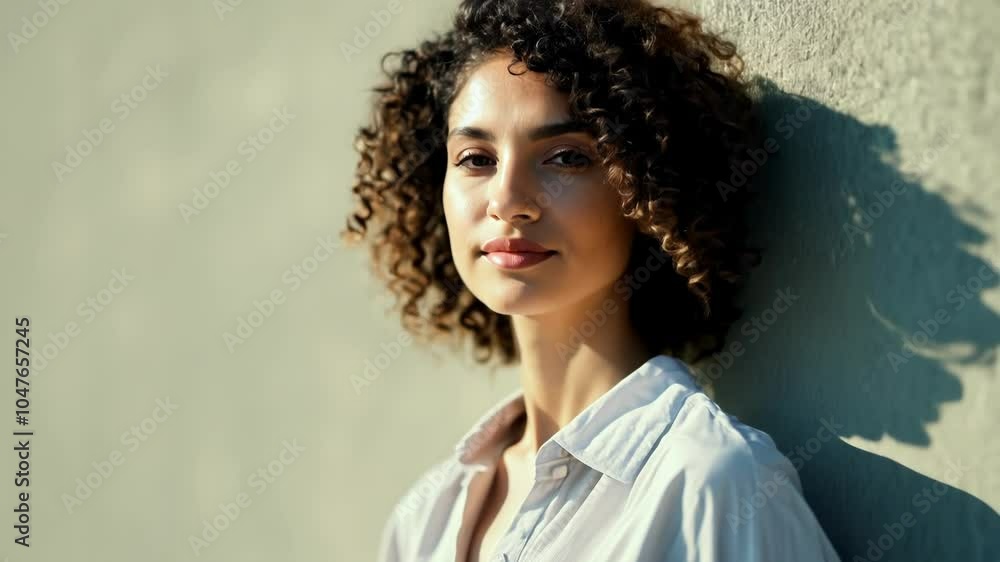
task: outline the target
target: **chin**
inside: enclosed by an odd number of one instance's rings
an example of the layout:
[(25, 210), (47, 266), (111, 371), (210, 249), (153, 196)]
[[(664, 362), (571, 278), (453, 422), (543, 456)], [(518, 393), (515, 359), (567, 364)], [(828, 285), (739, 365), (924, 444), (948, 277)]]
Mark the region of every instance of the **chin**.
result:
[(481, 285), (482, 290), (474, 292), (478, 299), (494, 312), (505, 315), (538, 315), (549, 311), (556, 306), (558, 296), (554, 291), (548, 290), (530, 281), (508, 278), (487, 281)]

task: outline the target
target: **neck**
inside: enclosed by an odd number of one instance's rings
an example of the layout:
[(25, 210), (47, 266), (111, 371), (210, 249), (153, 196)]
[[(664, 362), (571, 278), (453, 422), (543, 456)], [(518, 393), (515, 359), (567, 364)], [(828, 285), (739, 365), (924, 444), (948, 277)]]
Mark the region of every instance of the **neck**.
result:
[(525, 419), (517, 427), (517, 439), (512, 449), (527, 454), (533, 454), (554, 434), (588, 406), (629, 374), (651, 358), (653, 354), (643, 346), (629, 319), (627, 302), (608, 287), (568, 309), (561, 309), (556, 313), (534, 316), (512, 315), (512, 323), (520, 357), (520, 381), (524, 391)]

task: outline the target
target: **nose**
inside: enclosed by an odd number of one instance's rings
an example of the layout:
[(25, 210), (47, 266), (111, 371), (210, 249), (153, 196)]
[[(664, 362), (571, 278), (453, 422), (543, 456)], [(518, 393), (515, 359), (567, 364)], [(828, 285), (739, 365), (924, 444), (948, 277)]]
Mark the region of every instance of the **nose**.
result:
[(520, 162), (514, 157), (508, 157), (505, 162), (498, 162), (498, 171), (491, 182), (488, 191), (488, 198), (487, 215), (494, 220), (517, 224), (536, 222), (540, 218), (541, 208), (536, 199), (538, 180), (535, 176), (530, 162)]

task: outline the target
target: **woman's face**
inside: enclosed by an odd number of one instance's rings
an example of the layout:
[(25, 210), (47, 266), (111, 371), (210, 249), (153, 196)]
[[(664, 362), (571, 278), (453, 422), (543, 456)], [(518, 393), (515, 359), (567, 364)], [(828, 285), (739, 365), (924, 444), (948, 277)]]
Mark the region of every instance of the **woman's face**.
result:
[[(448, 165), (443, 188), (443, 202), (453, 258), (461, 278), (477, 298), (495, 312), (510, 315), (538, 315), (553, 312), (610, 289), (626, 268), (635, 225), (621, 214), (619, 197), (605, 181), (605, 170), (598, 161), (593, 136), (570, 123), (567, 96), (544, 83), (544, 75), (532, 72), (512, 76), (507, 69), (510, 58), (497, 56), (473, 70), (455, 100), (449, 113), (447, 148)], [(496, 238), (520, 238), (530, 240), (549, 250), (548, 254), (483, 252), (482, 245)]]

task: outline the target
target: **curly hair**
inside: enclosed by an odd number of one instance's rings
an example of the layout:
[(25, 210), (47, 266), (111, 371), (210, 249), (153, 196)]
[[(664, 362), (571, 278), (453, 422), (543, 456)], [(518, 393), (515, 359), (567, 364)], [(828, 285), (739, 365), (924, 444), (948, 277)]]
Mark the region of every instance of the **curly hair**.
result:
[[(386, 80), (376, 87), (371, 123), (360, 128), (354, 144), (360, 155), (352, 191), (356, 205), (341, 236), (351, 243), (371, 236), (372, 268), (399, 300), (403, 327), (418, 337), (471, 335), (476, 362), (485, 363), (496, 353), (504, 365), (518, 359), (510, 317), (492, 311), (465, 287), (453, 263), (441, 197), (447, 164), (445, 144), (448, 112), (470, 71), (490, 56), (506, 54), (525, 68), (545, 75), (549, 84), (568, 95), (570, 115), (592, 127), (609, 188), (619, 193), (622, 213), (639, 226), (627, 269), (642, 282), (627, 294), (630, 319), (647, 348), (697, 361), (718, 350), (741, 311), (735, 300), (748, 271), (760, 261), (760, 249), (748, 246), (744, 214), (751, 195), (751, 181), (730, 185), (731, 174), (760, 142), (759, 118), (734, 44), (704, 29), (700, 17), (678, 9), (653, 6), (642, 0), (464, 0), (450, 30), (412, 48), (386, 54), (380, 62)], [(669, 256), (671, 267), (640, 271), (650, 251)]]

